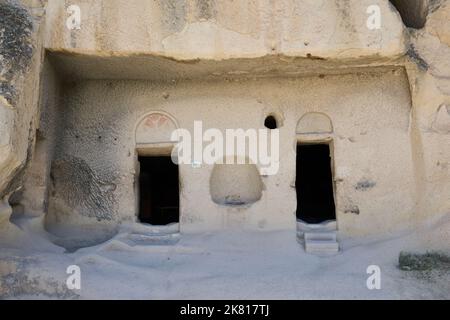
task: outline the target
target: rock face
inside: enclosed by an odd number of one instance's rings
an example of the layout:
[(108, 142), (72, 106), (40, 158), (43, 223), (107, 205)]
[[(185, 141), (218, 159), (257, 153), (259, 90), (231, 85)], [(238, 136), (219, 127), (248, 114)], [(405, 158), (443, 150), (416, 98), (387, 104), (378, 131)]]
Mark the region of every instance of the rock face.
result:
[[(114, 226), (118, 219), (115, 208), (115, 199), (112, 193), (115, 189), (115, 185), (105, 183), (100, 180), (84, 160), (74, 157), (67, 157), (53, 161), (50, 174), (51, 178), (51, 184), (49, 190), (49, 204), (45, 220), (46, 229), (59, 237), (58, 243), (70, 250), (104, 241), (116, 233)], [(74, 231), (74, 226), (78, 227)]]
[[(337, 0), (328, 1), (290, 0), (272, 1), (253, 0), (240, 3), (224, 0), (183, 0), (157, 1), (135, 0), (131, 2), (124, 2), (119, 0), (87, 1), (80, 2), (81, 21), (80, 28), (71, 30), (54, 27), (64, 25), (67, 16), (65, 4), (60, 1), (50, 0), (47, 9), (47, 24), (53, 31), (47, 33), (46, 47), (56, 50), (64, 48), (86, 53), (111, 52), (118, 54), (141, 53), (152, 53), (178, 59), (192, 60), (198, 59), (254, 58), (272, 54), (281, 54), (289, 56), (329, 59), (354, 59), (372, 56), (391, 58), (401, 55), (404, 51), (404, 27), (395, 9), (388, 1), (382, 0), (341, 1)], [(366, 24), (370, 14), (368, 8), (375, 5), (382, 17), (382, 29), (369, 29)]]
[(0, 5), (0, 64), (0, 198), (20, 187), (22, 171), (26, 162), (32, 155), (32, 147), (35, 131), (35, 120), (38, 116), (38, 93), (37, 89), (39, 77), (40, 61), (40, 54), (39, 45), (43, 40), (37, 38), (38, 21), (34, 21), (33, 15), (17, 1), (11, 0), (1, 0)]
[[(101, 182), (84, 160), (74, 157), (69, 157), (65, 159), (59, 159), (53, 162), (51, 172), (51, 177), (53, 181), (50, 192), (51, 202), (53, 205), (60, 204), (59, 206), (49, 208), (49, 215), (63, 215), (66, 207), (76, 211), (81, 215), (91, 216), (95, 213), (94, 217), (100, 221), (113, 219), (113, 199), (111, 193), (115, 188), (115, 186)], [(61, 220), (67, 218), (62, 216)]]
[(419, 29), (424, 27), (431, 4), (434, 1), (426, 0), (391, 0), (391, 2), (398, 10), (402, 17), (402, 19), (406, 26), (413, 28)]
[(4, 103), (12, 105), (17, 97), (15, 88), (13, 86), (14, 78), (28, 69), (33, 53), (33, 45), (31, 41), (31, 37), (33, 30), (33, 24), (32, 19), (28, 12), (23, 8), (10, 2), (3, 1), (0, 11), (2, 18), (1, 24), (2, 34), (1, 45), (2, 43), (2, 57), (0, 66), (2, 70), (2, 79), (1, 94), (5, 100)]
[(68, 248), (95, 243), (115, 233), (121, 221), (137, 221), (139, 168), (137, 155), (154, 154), (168, 147), (159, 145), (166, 133), (139, 129), (140, 120), (155, 113), (167, 115), (178, 126), (192, 130), (194, 120), (203, 120), (205, 125), (223, 130), (227, 128), (262, 128), (267, 115), (275, 115), (280, 125), (280, 172), (275, 176), (247, 179), (258, 183), (256, 190), (239, 185), (223, 192), (220, 180), (231, 177), (227, 172), (222, 179), (211, 179), (213, 165), (199, 168), (180, 166), (180, 219), (182, 228), (218, 228), (236, 226), (263, 228), (289, 228), (295, 226), (296, 196), (295, 143), (325, 142), (331, 144), (337, 221), (342, 236), (378, 234), (416, 226), (450, 214), (450, 162), (450, 1), (440, 0), (329, 0), (325, 1), (295, 0), (268, 1), (188, 0), (153, 1), (83, 0), (69, 8), (65, 1), (0, 0), (0, 198), (6, 207), (10, 195), (15, 214), (21, 206), (24, 216), (45, 216), (46, 227)]

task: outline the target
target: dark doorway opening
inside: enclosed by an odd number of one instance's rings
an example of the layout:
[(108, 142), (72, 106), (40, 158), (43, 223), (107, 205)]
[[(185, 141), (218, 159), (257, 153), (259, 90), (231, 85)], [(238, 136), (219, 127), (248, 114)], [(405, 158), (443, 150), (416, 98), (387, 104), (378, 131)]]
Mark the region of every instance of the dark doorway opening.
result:
[(148, 223), (154, 225), (166, 225), (172, 223), (179, 222), (179, 186), (178, 165), (174, 164), (170, 156), (157, 156), (153, 157), (139, 157), (140, 167), (140, 173), (139, 184), (140, 188), (139, 195), (140, 206), (139, 211), (139, 221), (143, 223)]
[(297, 210), (296, 214), (297, 218), (307, 223), (315, 224), (330, 220), (336, 220), (331, 165), (330, 148), (328, 144), (297, 144), (296, 179), (297, 205)]

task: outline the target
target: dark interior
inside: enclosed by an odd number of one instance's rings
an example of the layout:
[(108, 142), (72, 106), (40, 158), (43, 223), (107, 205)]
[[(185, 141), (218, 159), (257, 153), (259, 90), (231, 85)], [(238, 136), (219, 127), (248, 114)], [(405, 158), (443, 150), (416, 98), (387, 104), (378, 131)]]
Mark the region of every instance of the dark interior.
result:
[(296, 181), (297, 203), (297, 210), (296, 214), (297, 218), (307, 223), (314, 224), (336, 219), (331, 167), (330, 148), (328, 144), (297, 144)]
[(172, 223), (179, 222), (179, 189), (178, 166), (171, 161), (171, 156), (165, 157), (139, 157), (140, 167), (140, 190), (139, 199), (140, 203), (139, 218), (140, 222), (155, 225), (166, 225)]
[(270, 115), (266, 117), (265, 122), (264, 124), (266, 128), (271, 129), (276, 129), (277, 127), (277, 122), (275, 117), (271, 115)]
[(390, 0), (390, 1), (398, 11), (405, 25), (410, 28), (419, 29), (423, 28), (425, 26), (429, 9), (428, 8), (430, 2), (426, 0)]

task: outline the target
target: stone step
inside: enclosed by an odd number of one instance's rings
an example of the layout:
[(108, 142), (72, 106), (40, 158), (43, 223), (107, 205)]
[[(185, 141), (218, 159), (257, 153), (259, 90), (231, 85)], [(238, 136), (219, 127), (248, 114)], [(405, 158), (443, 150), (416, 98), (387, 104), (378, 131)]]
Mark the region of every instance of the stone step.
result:
[(337, 241), (337, 235), (336, 231), (329, 231), (319, 232), (305, 232), (304, 237), (305, 251), (309, 253), (320, 254), (333, 254), (339, 252), (339, 244)]
[(180, 240), (181, 236), (180, 233), (162, 234), (139, 234), (133, 233), (128, 235), (128, 239), (137, 245), (171, 245), (176, 243)]
[(301, 220), (297, 220), (297, 238), (299, 242), (299, 243), (303, 243), (305, 238), (305, 233), (329, 232), (335, 232), (337, 229), (337, 225), (336, 220), (331, 220), (325, 221), (321, 223), (315, 224), (309, 224)]
[(170, 234), (179, 233), (179, 223), (174, 223), (167, 225), (162, 225), (160, 226), (156, 225), (152, 225), (144, 223), (125, 223), (121, 225), (121, 231), (127, 233), (135, 234), (150, 235), (163, 235)]
[(307, 253), (320, 254), (334, 254), (339, 252), (339, 246), (338, 242), (327, 241), (319, 240), (307, 240), (309, 241), (305, 241), (305, 250)]
[(314, 240), (321, 241), (327, 241), (336, 242), (337, 240), (337, 236), (335, 231), (327, 231), (325, 232), (305, 232), (304, 235), (304, 240), (307, 241), (316, 241)]

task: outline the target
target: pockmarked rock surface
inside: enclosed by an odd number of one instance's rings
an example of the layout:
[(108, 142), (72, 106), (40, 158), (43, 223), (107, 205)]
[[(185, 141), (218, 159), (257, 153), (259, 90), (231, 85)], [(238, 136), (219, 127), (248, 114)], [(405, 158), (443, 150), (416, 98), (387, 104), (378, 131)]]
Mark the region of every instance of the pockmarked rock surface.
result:
[(296, 232), (297, 220), (296, 165), (296, 144), (327, 143), (330, 147), (330, 153), (336, 230), (339, 241), (370, 242), (370, 237), (390, 239), (406, 231), (420, 234), (406, 249), (399, 242), (394, 257), (403, 249), (437, 250), (449, 253), (450, 230), (440, 230), (438, 236), (427, 233), (424, 228), (446, 219), (450, 213), (450, 16), (450, 0), (282, 0), (278, 1), (180, 0), (73, 0), (0, 0), (0, 247), (26, 251), (23, 256), (12, 254), (1, 256), (0, 272), (11, 285), (5, 290), (0, 284), (0, 296), (26, 295), (41, 290), (49, 296), (73, 297), (58, 283), (65, 275), (43, 278), (28, 268), (43, 262), (28, 258), (48, 249), (56, 256), (123, 237), (136, 238), (171, 238), (157, 227), (138, 223), (141, 201), (139, 156), (168, 156), (174, 144), (169, 134), (178, 127), (194, 132), (194, 122), (201, 120), (204, 127), (224, 131), (229, 128), (262, 129), (268, 116), (274, 117), (280, 134), (280, 160), (277, 175), (264, 175), (257, 164), (237, 169), (216, 165), (179, 165), (179, 223), (168, 228), (177, 237), (211, 232), (238, 229), (269, 232)]

